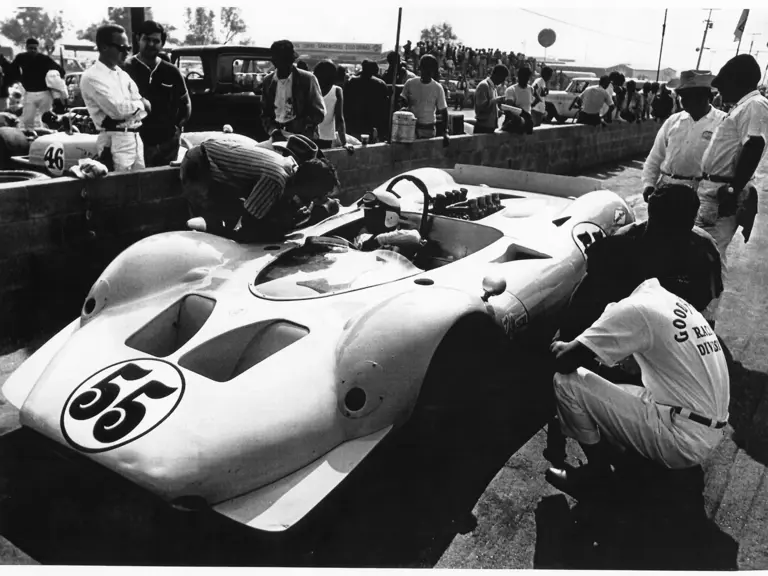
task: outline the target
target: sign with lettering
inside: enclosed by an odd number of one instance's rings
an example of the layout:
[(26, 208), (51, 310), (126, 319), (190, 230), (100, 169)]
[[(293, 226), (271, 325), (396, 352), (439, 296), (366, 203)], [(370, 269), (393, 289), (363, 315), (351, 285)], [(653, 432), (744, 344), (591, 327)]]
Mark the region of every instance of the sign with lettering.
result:
[(337, 43), (315, 42), (294, 42), (294, 50), (300, 54), (301, 52), (314, 51), (337, 52), (355, 53), (356, 52), (374, 52), (378, 54), (382, 54), (382, 44), (350, 43)]

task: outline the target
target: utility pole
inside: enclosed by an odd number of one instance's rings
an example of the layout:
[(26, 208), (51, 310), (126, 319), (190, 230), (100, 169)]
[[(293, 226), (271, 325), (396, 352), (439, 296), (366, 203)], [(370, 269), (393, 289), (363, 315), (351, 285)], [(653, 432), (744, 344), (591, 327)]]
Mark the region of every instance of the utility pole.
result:
[(711, 16), (713, 9), (709, 9), (709, 14), (707, 19), (705, 23), (705, 27), (701, 47), (699, 50), (699, 54), (696, 67), (696, 70), (699, 70), (701, 59), (703, 52), (706, 40), (708, 30), (714, 26), (711, 20)]
[(659, 82), (660, 68), (664, 41), (666, 25), (668, 9), (665, 9), (664, 21), (662, 31), (660, 48), (658, 66), (657, 65), (656, 82)]
[(755, 33), (751, 34), (752, 38), (750, 45), (749, 52), (748, 52), (751, 56), (751, 51), (753, 47), (754, 43), (754, 37), (758, 35), (761, 35), (761, 33)]

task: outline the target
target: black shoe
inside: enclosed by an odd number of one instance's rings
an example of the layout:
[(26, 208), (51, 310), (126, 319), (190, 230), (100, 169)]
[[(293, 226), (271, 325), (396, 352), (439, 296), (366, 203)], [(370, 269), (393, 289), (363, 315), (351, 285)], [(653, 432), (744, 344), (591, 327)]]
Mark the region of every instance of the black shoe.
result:
[(545, 474), (545, 479), (553, 486), (561, 491), (570, 495), (577, 499), (589, 493), (604, 489), (612, 477), (612, 472), (609, 467), (599, 468), (588, 464), (575, 468), (567, 465), (561, 468), (552, 467), (547, 470)]

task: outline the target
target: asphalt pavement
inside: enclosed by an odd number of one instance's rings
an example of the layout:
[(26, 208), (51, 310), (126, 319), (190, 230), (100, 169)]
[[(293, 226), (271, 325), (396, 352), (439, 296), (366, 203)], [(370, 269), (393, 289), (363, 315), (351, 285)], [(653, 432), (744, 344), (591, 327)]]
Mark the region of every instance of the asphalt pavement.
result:
[[(686, 474), (666, 475), (639, 465), (631, 466), (609, 494), (578, 501), (557, 491), (544, 480), (549, 371), (546, 357), (532, 350), (518, 350), (514, 365), (519, 367), (476, 417), (458, 423), (451, 434), (430, 445), (418, 444), (405, 432), (384, 448), (374, 461), (366, 462), (343, 489), (287, 535), (257, 534), (214, 516), (179, 514), (130, 486), (105, 477), (96, 466), (81, 467), (41, 449), (41, 441), (18, 429), (18, 414), (0, 398), (0, 564), (258, 565), (548, 569), (768, 569), (768, 322), (768, 216), (768, 198), (762, 194), (757, 224), (747, 245), (738, 234), (730, 250), (730, 268), (717, 329), (731, 356), (731, 417), (723, 441), (707, 464)], [(588, 172), (625, 198), (640, 219), (646, 215), (640, 184), (640, 158)], [(39, 339), (0, 351), (0, 384), (49, 335), (41, 333)], [(574, 462), (581, 456), (577, 446), (568, 443), (569, 458)]]

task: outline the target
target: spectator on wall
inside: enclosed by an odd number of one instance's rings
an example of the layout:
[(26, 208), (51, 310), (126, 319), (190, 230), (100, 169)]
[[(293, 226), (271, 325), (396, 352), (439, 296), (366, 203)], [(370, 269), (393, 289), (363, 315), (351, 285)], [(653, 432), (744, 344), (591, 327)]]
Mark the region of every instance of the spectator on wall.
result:
[(642, 113), (642, 101), (641, 96), (636, 89), (636, 83), (633, 79), (626, 83), (623, 107), (620, 113), (620, 118), (627, 122), (633, 123), (640, 122)]
[(266, 132), (273, 141), (282, 141), (290, 134), (301, 134), (309, 138), (314, 136), (318, 125), (322, 122), (325, 116), (325, 109), (319, 85), (315, 76), (309, 72), (297, 68), (294, 64), (297, 58), (293, 44), (288, 40), (278, 40), (271, 45), (272, 61), (277, 69), (265, 77), (262, 86), (261, 120)]
[(374, 61), (366, 60), (362, 62), (362, 70), (359, 76), (351, 78), (344, 89), (344, 114), (348, 133), (360, 139), (362, 134), (368, 134), (373, 139), (374, 130), (383, 137), (387, 134), (390, 103), (388, 89), (383, 80), (377, 77), (379, 67)]
[(448, 113), (445, 92), (442, 86), (434, 80), (438, 73), (438, 67), (436, 58), (428, 54), (421, 58), (420, 67), (421, 77), (407, 80), (400, 97), (404, 104), (416, 117), (416, 138), (431, 138), (436, 136), (436, 113), (441, 115), (447, 134), (448, 124)]
[(318, 80), (323, 97), (326, 111), (323, 121), (319, 124), (317, 136), (314, 140), (320, 150), (332, 148), (337, 134), (342, 147), (349, 151), (353, 148), (347, 143), (345, 119), (343, 113), (344, 105), (343, 92), (342, 88), (334, 83), (337, 77), (337, 68), (333, 62), (326, 60), (318, 63), (314, 69), (314, 74)]
[(552, 68), (546, 66), (541, 69), (541, 76), (534, 81), (533, 88), (535, 98), (538, 98), (538, 102), (532, 107), (532, 116), (534, 126), (540, 126), (547, 114), (547, 106), (546, 97), (549, 93), (549, 83), (553, 74)]
[(498, 126), (499, 110), (498, 105), (505, 101), (506, 95), (498, 96), (498, 89), (503, 83), (509, 75), (509, 71), (504, 65), (496, 65), (493, 69), (490, 77), (485, 79), (478, 84), (476, 88), (474, 105), (476, 122), (474, 130), (474, 133), (494, 133)]
[[(612, 96), (609, 94), (608, 89), (611, 83), (608, 75), (605, 75), (600, 78), (598, 85), (588, 87), (580, 96), (578, 100), (580, 110), (577, 119), (578, 123), (595, 126), (602, 125), (606, 117), (610, 117), (614, 105)], [(607, 113), (602, 112), (605, 107), (607, 109)]]
[(397, 68), (397, 75), (395, 84), (400, 85), (405, 84), (408, 79), (416, 78), (415, 74), (408, 71), (405, 65), (405, 62), (401, 60), (399, 56), (396, 52), (392, 51), (387, 55), (388, 68), (382, 76), (382, 80), (388, 85), (392, 84), (396, 66)]
[(532, 73), (531, 68), (524, 66), (518, 70), (517, 80), (516, 84), (506, 89), (505, 95), (507, 104), (518, 107), (522, 110), (520, 117), (523, 122), (522, 130), (528, 134), (532, 134), (534, 125), (531, 114), (533, 106), (537, 104), (540, 99), (535, 95), (532, 87), (529, 83)]

